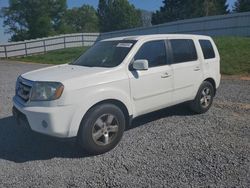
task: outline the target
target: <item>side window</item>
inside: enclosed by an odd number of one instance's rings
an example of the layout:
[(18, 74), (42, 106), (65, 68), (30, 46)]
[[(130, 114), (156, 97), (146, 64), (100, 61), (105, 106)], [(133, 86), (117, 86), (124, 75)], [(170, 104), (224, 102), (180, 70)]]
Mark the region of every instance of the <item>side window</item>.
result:
[(197, 54), (195, 46), (193, 40), (189, 39), (174, 39), (170, 40), (170, 41), (172, 49), (173, 57), (173, 63), (180, 63), (184, 62), (193, 61), (197, 60)]
[(154, 67), (158, 66), (165, 65), (167, 64), (166, 59), (166, 55), (165, 42), (162, 40), (158, 40), (160, 41), (155, 41), (147, 42), (141, 46), (141, 47), (136, 54), (133, 60), (144, 59), (148, 60), (149, 64), (149, 67)]
[(205, 59), (210, 59), (215, 58), (215, 53), (212, 45), (210, 41), (208, 40), (199, 40), (200, 46), (201, 46), (204, 58)]

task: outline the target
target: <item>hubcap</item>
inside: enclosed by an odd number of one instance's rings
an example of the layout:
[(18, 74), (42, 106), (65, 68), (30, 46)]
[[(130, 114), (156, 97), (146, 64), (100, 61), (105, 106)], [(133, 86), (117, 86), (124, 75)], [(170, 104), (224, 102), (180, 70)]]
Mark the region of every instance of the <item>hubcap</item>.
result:
[(212, 97), (211, 95), (211, 91), (210, 89), (206, 87), (206, 89), (205, 87), (202, 91), (200, 102), (200, 103), (203, 108), (206, 108), (210, 105)]
[(93, 127), (92, 132), (92, 137), (94, 141), (97, 145), (106, 145), (110, 144), (116, 137), (118, 132), (119, 125), (118, 127), (118, 122), (117, 118), (113, 115), (109, 114), (104, 114), (97, 119)]

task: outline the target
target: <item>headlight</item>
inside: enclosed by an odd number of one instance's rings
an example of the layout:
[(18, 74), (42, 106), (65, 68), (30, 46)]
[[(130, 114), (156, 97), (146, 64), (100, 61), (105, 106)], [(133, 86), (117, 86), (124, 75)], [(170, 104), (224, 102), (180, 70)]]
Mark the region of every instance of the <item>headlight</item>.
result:
[(61, 83), (57, 82), (34, 82), (34, 83), (32, 87), (31, 97), (30, 100), (33, 101), (47, 101), (54, 100), (59, 99), (63, 91), (64, 87)]

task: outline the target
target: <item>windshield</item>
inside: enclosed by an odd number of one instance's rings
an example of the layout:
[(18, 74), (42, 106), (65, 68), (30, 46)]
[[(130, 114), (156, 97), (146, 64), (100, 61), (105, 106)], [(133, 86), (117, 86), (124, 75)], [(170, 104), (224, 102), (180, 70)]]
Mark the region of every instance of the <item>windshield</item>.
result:
[(137, 41), (131, 40), (120, 40), (116, 41), (104, 41), (98, 42), (83, 54), (76, 60), (71, 64), (76, 65), (91, 67), (113, 67), (118, 66), (122, 62), (129, 52), (135, 43)]

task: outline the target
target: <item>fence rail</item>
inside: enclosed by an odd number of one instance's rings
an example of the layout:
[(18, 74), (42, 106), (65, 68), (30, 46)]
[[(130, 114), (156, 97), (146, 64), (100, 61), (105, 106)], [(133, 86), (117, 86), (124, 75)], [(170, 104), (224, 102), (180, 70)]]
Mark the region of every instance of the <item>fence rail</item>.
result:
[(61, 35), (58, 36), (45, 38), (30, 40), (19, 42), (12, 42), (1, 45), (0, 46), (0, 56), (1, 58), (5, 58), (17, 56), (25, 56), (34, 54), (39, 53), (43, 53), (54, 50), (68, 48), (72, 47), (89, 46), (93, 45), (93, 44), (97, 39), (99, 37), (99, 33), (77, 33), (73, 34)]

